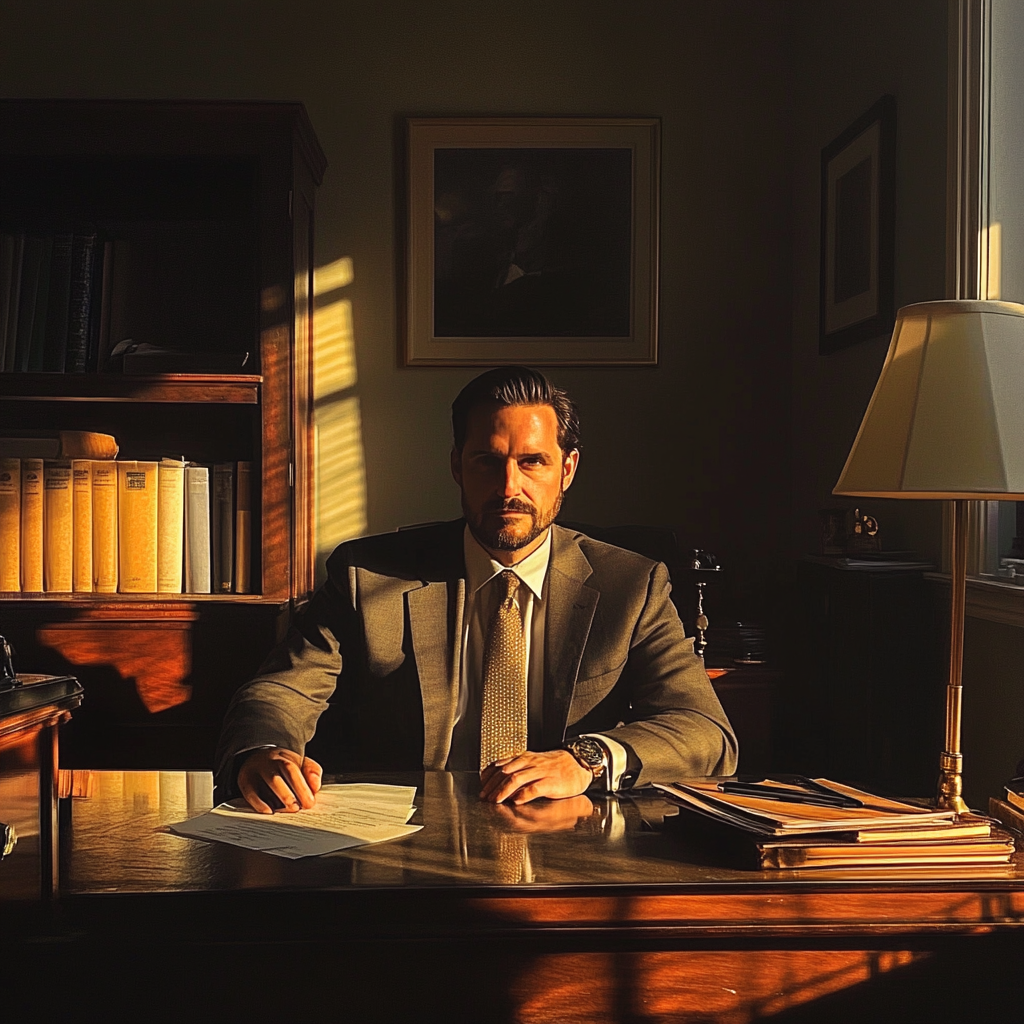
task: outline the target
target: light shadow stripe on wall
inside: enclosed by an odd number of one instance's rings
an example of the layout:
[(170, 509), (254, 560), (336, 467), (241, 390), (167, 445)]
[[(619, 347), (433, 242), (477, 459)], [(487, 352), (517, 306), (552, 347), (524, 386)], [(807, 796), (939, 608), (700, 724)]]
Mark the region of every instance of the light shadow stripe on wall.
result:
[(352, 259), (345, 257), (315, 269), (314, 278), (314, 327), (313, 386), (316, 471), (316, 580), (318, 584), (324, 580), (326, 558), (340, 542), (362, 535), (366, 529), (366, 482), (351, 300), (344, 294), (354, 277)]

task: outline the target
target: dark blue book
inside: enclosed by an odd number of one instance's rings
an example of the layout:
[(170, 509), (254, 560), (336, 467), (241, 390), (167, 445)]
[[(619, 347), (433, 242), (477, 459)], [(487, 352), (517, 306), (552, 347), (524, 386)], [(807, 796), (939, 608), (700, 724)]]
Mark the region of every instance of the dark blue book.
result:
[(71, 272), (72, 243), (73, 235), (69, 232), (56, 234), (53, 239), (49, 281), (49, 291), (45, 329), (45, 339), (42, 370), (50, 372), (62, 372), (64, 368), (65, 354), (67, 343)]
[(30, 369), (30, 358), (41, 267), (44, 251), (44, 240), (42, 236), (30, 235), (25, 237), (16, 337), (15, 370), (26, 372)]
[(43, 239), (43, 249), (39, 267), (39, 278), (36, 293), (35, 310), (33, 318), (32, 331), (28, 368), (30, 372), (38, 372), (44, 370), (44, 357), (50, 276), (52, 257), (53, 236), (47, 234)]
[(90, 318), (93, 292), (92, 283), (97, 243), (97, 234), (93, 231), (88, 233), (76, 233), (73, 238), (71, 260), (69, 310), (68, 315), (68, 339), (63, 372), (72, 373), (82, 373), (86, 370), (89, 345)]
[(111, 276), (113, 252), (113, 241), (98, 237), (93, 256), (92, 287), (90, 310), (89, 335), (86, 368), (88, 372), (97, 372), (109, 349), (109, 323)]

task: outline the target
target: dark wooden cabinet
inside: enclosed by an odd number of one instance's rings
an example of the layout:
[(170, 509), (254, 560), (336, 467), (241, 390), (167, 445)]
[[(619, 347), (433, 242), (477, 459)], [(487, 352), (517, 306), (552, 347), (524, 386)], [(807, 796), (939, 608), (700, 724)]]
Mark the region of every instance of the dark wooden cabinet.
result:
[(311, 414), (312, 285), (315, 191), (327, 164), (304, 111), (299, 104), (52, 101), (0, 101), (0, 231), (52, 231), (56, 225), (85, 223), (126, 244), (128, 270), (118, 283), (126, 330), (135, 341), (222, 355), (241, 366), (231, 373), (0, 373), (0, 431), (78, 429), (114, 434), (120, 445), (119, 458), (183, 457), (201, 463), (248, 460), (252, 465), (252, 594), (1, 594), (0, 625), (17, 649), (20, 670), (73, 674), (83, 682), (85, 703), (65, 733), (61, 756), (67, 766), (209, 767), (217, 728), (228, 699), (282, 632), (294, 602), (308, 597), (313, 581), (313, 460)]
[(928, 795), (934, 792), (937, 756), (942, 740), (945, 640), (936, 630), (932, 596), (920, 569), (849, 566), (838, 560), (804, 560), (799, 563), (792, 626), (793, 643), (780, 721), (786, 732), (780, 746), (786, 753), (784, 768), (864, 784), (907, 795)]
[(785, 675), (766, 665), (716, 667), (709, 665), (707, 670), (713, 687), (731, 723), (739, 744), (739, 773), (751, 775), (763, 775), (775, 770), (777, 757), (776, 746), (779, 692), (785, 684)]

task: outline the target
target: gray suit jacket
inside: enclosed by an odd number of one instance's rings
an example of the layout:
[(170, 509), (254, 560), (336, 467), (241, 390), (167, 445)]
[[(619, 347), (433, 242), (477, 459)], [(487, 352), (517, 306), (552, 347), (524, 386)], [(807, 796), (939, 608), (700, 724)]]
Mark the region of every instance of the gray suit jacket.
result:
[[(284, 643), (273, 651), (254, 680), (237, 690), (226, 716), (217, 756), (218, 784), (227, 792), (233, 785), (233, 763), (237, 753), (266, 743), (316, 756), (329, 771), (347, 768), (405, 770), (442, 769), (448, 757), (458, 697), (465, 588), (462, 520), (348, 542), (337, 548), (328, 561), (328, 579), (299, 614)], [(548, 580), (543, 734), (536, 749), (554, 749), (567, 737), (593, 731), (608, 734), (629, 748), (643, 765), (636, 784), (734, 772), (738, 746), (727, 719), (669, 597), (670, 585), (666, 566), (555, 525)]]

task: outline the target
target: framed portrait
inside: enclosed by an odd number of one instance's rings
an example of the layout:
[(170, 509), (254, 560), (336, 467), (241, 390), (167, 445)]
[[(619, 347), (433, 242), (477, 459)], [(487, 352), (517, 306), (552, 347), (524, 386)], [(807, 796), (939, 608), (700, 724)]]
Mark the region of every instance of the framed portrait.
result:
[(885, 95), (821, 152), (821, 179), (820, 334), (819, 353), (826, 354), (867, 338), (887, 334), (893, 327), (895, 146), (896, 104), (894, 96)]
[(658, 119), (498, 118), (417, 118), (408, 120), (408, 199), (405, 264), (404, 359), (405, 365), (649, 365), (657, 363), (660, 125)]

